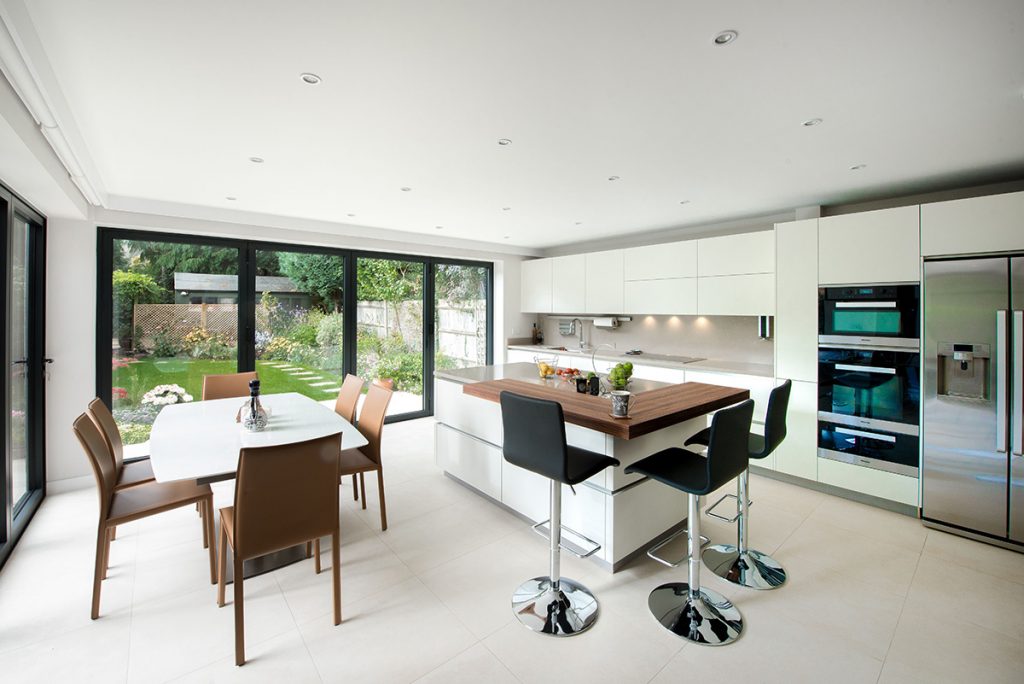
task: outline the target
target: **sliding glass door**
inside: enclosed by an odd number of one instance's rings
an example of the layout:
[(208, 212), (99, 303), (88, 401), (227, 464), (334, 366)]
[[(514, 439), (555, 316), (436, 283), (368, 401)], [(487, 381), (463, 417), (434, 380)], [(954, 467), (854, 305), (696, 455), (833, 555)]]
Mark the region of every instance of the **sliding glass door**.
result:
[(436, 369), (454, 369), (485, 365), (490, 363), (491, 335), (490, 297), (491, 269), (481, 265), (452, 263), (436, 263), (434, 267), (434, 360)]
[(3, 376), (4, 428), (3, 491), (0, 495), (3, 511), (3, 525), (0, 529), (0, 565), (4, 561), (42, 499), (45, 482), (43, 443), (44, 372), (46, 361), (43, 350), (43, 266), (45, 262), (45, 231), (43, 218), (0, 186), (0, 205), (2, 209), (4, 277), (3, 281), (4, 354), (7, 369)]

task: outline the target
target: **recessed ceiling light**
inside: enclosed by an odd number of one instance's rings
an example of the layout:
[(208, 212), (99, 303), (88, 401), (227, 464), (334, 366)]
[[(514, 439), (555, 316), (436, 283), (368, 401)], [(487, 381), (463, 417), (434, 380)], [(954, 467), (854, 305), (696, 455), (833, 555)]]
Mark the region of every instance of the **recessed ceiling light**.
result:
[(855, 171), (864, 169), (868, 165), (861, 163), (863, 164), (858, 164), (850, 166), (849, 169)]
[(237, 197), (231, 196), (226, 196), (225, 199), (229, 201), (236, 201), (237, 199)]
[(260, 164), (264, 163), (265, 160), (260, 157), (254, 156), (249, 158), (249, 161), (253, 163)]
[(576, 220), (575, 225), (582, 225), (582, 221), (577, 221)]
[(511, 209), (511, 207), (504, 207), (503, 206), (502, 211), (510, 211)]
[(311, 73), (308, 72), (300, 74), (300, 79), (305, 83), (311, 85), (315, 85), (320, 83), (322, 79), (318, 75)]
[(350, 217), (354, 217), (357, 216), (353, 213), (348, 213), (347, 216)]
[(497, 141), (499, 145), (503, 146), (507, 146), (511, 144), (511, 140), (506, 138), (502, 138)]
[(435, 230), (443, 230), (444, 227), (442, 226), (435, 226)]
[(813, 118), (805, 121), (801, 124), (805, 127), (812, 127), (821, 124), (824, 120), (820, 118)]
[(408, 187), (402, 187), (399, 189), (403, 192), (410, 192), (412, 188)]
[(734, 30), (726, 30), (717, 34), (714, 39), (714, 44), (720, 46), (726, 45), (732, 43), (738, 36), (738, 32)]
[(620, 177), (615, 175), (611, 176), (609, 176), (608, 179), (610, 181), (616, 181), (620, 179)]
[(678, 203), (681, 205), (685, 205), (690, 203), (690, 200), (683, 200)]
[(505, 235), (504, 237), (503, 235), (503, 239), (507, 240), (511, 238), (510, 237), (509, 235)]

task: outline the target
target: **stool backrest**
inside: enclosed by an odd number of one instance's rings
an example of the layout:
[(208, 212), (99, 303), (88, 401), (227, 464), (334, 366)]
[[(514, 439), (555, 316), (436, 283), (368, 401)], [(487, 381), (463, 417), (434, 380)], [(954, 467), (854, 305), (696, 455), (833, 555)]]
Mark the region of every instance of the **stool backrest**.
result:
[(563, 410), (558, 402), (533, 398), (504, 391), (499, 396), (502, 411), (503, 433), (503, 456), (509, 463), (561, 482), (568, 482), (567, 461), (568, 461)]
[(788, 378), (784, 383), (773, 389), (769, 397), (764, 430), (764, 447), (759, 454), (751, 454), (751, 458), (764, 458), (771, 454), (781, 443), (787, 435), (786, 421), (792, 383)]
[(749, 457), (748, 444), (754, 405), (753, 400), (748, 399), (734, 406), (720, 410), (713, 415), (707, 452), (707, 462), (709, 489), (713, 490), (732, 479), (747, 469)]

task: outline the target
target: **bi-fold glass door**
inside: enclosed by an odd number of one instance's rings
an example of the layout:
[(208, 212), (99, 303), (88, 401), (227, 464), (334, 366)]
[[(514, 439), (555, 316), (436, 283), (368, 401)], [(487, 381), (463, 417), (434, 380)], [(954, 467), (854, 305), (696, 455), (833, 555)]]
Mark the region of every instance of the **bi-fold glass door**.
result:
[(2, 396), (4, 420), (2, 473), (3, 485), (0, 501), (4, 523), (0, 529), (0, 565), (4, 561), (41, 501), (44, 493), (45, 475), (43, 440), (44, 373), (45, 367), (43, 336), (43, 269), (45, 261), (45, 219), (0, 185), (3, 235), (0, 244), (3, 253), (4, 277), (1, 282), (4, 326), (3, 346), (6, 370), (2, 377)]

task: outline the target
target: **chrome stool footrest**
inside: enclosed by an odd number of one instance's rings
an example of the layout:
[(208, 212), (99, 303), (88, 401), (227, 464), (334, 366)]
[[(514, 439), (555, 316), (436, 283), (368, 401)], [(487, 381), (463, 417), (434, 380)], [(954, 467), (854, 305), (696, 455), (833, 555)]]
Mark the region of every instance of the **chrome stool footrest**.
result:
[[(722, 520), (728, 523), (735, 523), (741, 515), (738, 504), (739, 500), (735, 494), (725, 494), (709, 507), (705, 509), (704, 513), (712, 517)], [(737, 511), (735, 515), (730, 518), (720, 514), (715, 513), (714, 509), (724, 502), (727, 499), (731, 499), (737, 501)], [(748, 499), (748, 507), (753, 505), (753, 501)]]
[[(656, 552), (680, 536), (687, 534), (689, 528), (683, 528), (650, 548), (646, 553), (648, 557), (668, 567), (675, 568), (689, 560), (689, 554), (685, 555), (678, 560), (672, 561), (658, 556)], [(709, 538), (702, 535), (700, 537), (700, 545), (702, 548), (711, 542)]]
[[(567, 550), (575, 556), (582, 559), (590, 557), (602, 548), (601, 544), (566, 526), (560, 526), (563, 533), (567, 532), (591, 547), (588, 549), (571, 541), (560, 537), (559, 544), (560, 548)], [(550, 540), (550, 519), (539, 522), (531, 527), (535, 533), (544, 538)]]

